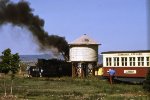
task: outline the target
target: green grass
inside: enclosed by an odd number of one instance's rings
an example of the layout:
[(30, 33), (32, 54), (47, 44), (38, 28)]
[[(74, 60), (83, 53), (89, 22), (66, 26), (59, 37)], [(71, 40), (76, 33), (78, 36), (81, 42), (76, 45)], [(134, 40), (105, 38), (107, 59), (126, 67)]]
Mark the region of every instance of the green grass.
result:
[[(142, 85), (132, 85), (120, 83), (111, 85), (109, 83), (107, 80), (101, 80), (97, 78), (93, 77), (94, 78), (88, 78), (84, 79), (78, 78), (72, 79), (71, 77), (53, 78), (18, 78), (20, 77), (14, 79), (13, 94), (17, 96), (17, 100), (22, 100), (26, 99), (31, 100), (82, 100), (80, 99), (85, 100), (149, 100), (150, 98), (150, 94), (144, 91), (142, 87)], [(3, 79), (0, 78), (0, 95), (3, 96), (4, 94)], [(7, 93), (10, 93), (10, 82), (11, 82), (8, 78), (6, 79), (7, 85)]]

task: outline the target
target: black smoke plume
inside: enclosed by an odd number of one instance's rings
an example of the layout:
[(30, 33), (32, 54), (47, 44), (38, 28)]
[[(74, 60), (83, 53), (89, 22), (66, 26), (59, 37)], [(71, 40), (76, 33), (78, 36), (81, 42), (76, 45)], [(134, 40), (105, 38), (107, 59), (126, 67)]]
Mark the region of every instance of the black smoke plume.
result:
[(27, 29), (31, 31), (33, 36), (37, 39), (38, 44), (41, 50), (45, 50), (45, 49), (49, 48), (49, 49), (53, 47), (57, 48), (60, 53), (61, 53), (66, 57), (68, 57), (69, 47), (67, 42), (64, 37), (62, 37), (55, 35), (48, 35), (48, 34), (44, 29), (44, 20), (40, 18), (39, 17), (39, 16), (33, 14), (33, 9), (31, 9), (28, 2), (24, 1), (23, 0), (17, 3), (14, 3), (9, 0), (1, 0), (0, 3), (0, 25), (3, 25), (7, 23), (13, 23), (11, 24), (16, 25), (22, 27), (27, 27)]

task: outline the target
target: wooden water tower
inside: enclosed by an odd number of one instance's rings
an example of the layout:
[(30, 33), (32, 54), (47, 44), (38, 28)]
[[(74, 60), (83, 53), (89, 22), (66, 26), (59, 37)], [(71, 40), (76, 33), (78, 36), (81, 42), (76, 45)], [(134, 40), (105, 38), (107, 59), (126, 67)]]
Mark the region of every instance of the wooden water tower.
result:
[(101, 45), (97, 43), (92, 39), (85, 34), (84, 35), (78, 38), (74, 41), (69, 44), (70, 47), (69, 52), (69, 59), (71, 63), (72, 61), (72, 77), (82, 77), (91, 76), (91, 75), (95, 76), (95, 70), (94, 70), (97, 65), (98, 59), (98, 46)]

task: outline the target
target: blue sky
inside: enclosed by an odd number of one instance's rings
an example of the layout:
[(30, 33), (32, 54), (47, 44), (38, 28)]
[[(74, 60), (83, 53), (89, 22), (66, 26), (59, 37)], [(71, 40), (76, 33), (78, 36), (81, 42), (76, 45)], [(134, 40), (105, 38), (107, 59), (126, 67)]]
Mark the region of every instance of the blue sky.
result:
[[(104, 51), (121, 50), (143, 50), (148, 49), (147, 34), (147, 15), (146, 0), (26, 0), (30, 2), (30, 6), (34, 9), (34, 14), (39, 16), (40, 18), (44, 19), (45, 23), (44, 29), (50, 34), (53, 34), (65, 37), (70, 44), (70, 42), (84, 34), (86, 34), (95, 40), (99, 43), (102, 44), (99, 48), (99, 53)], [(33, 37), (31, 36), (29, 31), (24, 28), (15, 27), (10, 25), (4, 25), (0, 27), (0, 53), (6, 48), (11, 48), (13, 52), (18, 52), (21, 54), (33, 54), (37, 53), (38, 46), (34, 43)], [(16, 35), (19, 33), (24, 33), (24, 32), (29, 34), (22, 34)], [(20, 0), (18, 0), (11, 0), (16, 2)], [(8, 45), (4, 45), (5, 42)]]

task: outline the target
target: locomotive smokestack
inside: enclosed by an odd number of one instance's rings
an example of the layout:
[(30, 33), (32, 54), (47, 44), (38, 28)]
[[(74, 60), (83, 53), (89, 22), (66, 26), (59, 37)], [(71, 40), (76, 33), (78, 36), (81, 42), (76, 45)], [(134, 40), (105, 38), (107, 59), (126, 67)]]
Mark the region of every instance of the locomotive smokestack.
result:
[(8, 0), (1, 0), (0, 3), (0, 25), (4, 25), (8, 23), (13, 23), (11, 24), (23, 27), (27, 27), (27, 29), (31, 31), (32, 35), (35, 37), (40, 48), (40, 50), (52, 49), (50, 48), (54, 47), (57, 48), (59, 52), (63, 54), (64, 56), (68, 57), (69, 47), (67, 42), (64, 37), (62, 37), (55, 35), (48, 35), (48, 34), (44, 29), (44, 20), (42, 19), (38, 16), (33, 14), (33, 10), (30, 7), (28, 2), (24, 0), (19, 1), (21, 2), (15, 3), (11, 2)]

